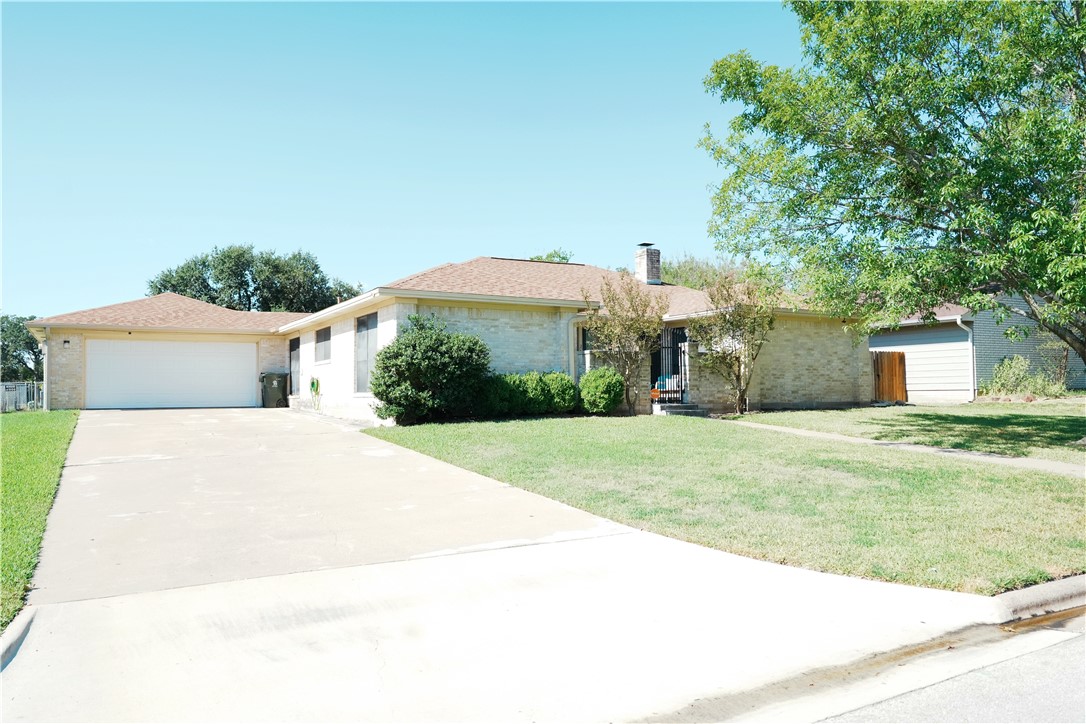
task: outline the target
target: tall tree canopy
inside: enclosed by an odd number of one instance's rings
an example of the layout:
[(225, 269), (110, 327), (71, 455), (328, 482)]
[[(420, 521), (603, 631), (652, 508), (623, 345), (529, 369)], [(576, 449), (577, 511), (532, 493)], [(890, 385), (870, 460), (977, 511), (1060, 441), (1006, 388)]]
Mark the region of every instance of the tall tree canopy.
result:
[(325, 275), (314, 255), (300, 250), (283, 256), (270, 251), (254, 252), (252, 246), (232, 245), (192, 257), (176, 267), (167, 269), (148, 281), (148, 294), (173, 292), (229, 308), (244, 311), (282, 311), (315, 312), (361, 293), (362, 288)]
[(563, 263), (569, 263), (573, 257), (572, 252), (559, 247), (543, 254), (530, 256), (530, 260)]
[(744, 51), (717, 61), (705, 81), (708, 91), (745, 107), (722, 140), (708, 133), (701, 143), (728, 172), (714, 196), (711, 229), (723, 251), (770, 259), (788, 271), (818, 306), (833, 314), (861, 315), (870, 325), (889, 324), (948, 302), (1013, 314), (1017, 311), (1000, 303), (994, 291), (1023, 296), (1029, 306), (1025, 313), (1086, 358), (1086, 26), (1083, 0), (1050, 2), (791, 2), (802, 31), (805, 64), (787, 69), (758, 62)]
[(11, 382), (20, 381), (43, 381), (43, 354), (36, 339), (32, 336), (25, 326), (25, 322), (35, 319), (33, 316), (25, 317), (3, 314), (0, 318), (0, 380)]
[(703, 290), (716, 283), (722, 276), (726, 277), (738, 271), (737, 266), (727, 259), (703, 259), (687, 253), (676, 259), (665, 257), (661, 259), (661, 279), (664, 283), (688, 287)]

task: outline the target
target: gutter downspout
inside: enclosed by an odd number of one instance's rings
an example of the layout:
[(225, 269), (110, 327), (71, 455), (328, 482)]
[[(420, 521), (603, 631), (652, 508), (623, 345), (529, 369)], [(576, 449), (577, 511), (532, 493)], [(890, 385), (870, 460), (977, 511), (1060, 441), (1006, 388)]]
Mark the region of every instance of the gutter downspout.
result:
[(955, 324), (959, 327), (967, 332), (969, 348), (970, 370), (970, 389), (971, 395), (970, 402), (975, 401), (976, 397), (976, 384), (975, 351), (973, 341), (973, 332), (972, 328), (967, 326), (962, 323), (962, 316), (958, 315), (955, 319)]

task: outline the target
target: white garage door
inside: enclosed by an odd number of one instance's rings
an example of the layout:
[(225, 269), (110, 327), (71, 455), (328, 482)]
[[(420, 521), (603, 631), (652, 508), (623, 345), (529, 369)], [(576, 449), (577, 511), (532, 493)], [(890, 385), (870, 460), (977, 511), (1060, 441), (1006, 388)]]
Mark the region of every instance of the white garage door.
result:
[(910, 402), (960, 402), (973, 400), (972, 359), (972, 349), (967, 332), (953, 323), (931, 326), (907, 327), (891, 332), (881, 333), (870, 338), (868, 347), (873, 351), (904, 351), (906, 358), (906, 386)]
[(256, 345), (251, 343), (138, 341), (91, 339), (86, 344), (86, 408), (223, 407), (249, 407), (257, 405), (259, 398)]

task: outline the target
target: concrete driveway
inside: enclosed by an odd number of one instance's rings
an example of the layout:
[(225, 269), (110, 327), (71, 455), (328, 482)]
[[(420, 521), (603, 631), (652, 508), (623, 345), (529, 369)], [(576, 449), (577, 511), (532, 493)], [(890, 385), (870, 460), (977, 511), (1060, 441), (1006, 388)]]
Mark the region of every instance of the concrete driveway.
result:
[(219, 721), (592, 721), (702, 719), (743, 714), (761, 705), (758, 689), (820, 667), (835, 665), (997, 618), (991, 599), (832, 576), (754, 561), (630, 529), (366, 436), (340, 424), (282, 410), (85, 411), (80, 418), (49, 524), (30, 602), (36, 617), (17, 656), (4, 671), (3, 720), (73, 721), (194, 720)]

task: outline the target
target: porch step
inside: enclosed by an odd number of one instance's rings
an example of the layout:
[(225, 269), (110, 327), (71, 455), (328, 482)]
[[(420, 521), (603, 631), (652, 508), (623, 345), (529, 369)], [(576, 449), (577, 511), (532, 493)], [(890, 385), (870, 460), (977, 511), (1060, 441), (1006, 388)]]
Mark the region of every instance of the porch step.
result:
[(662, 403), (664, 404), (653, 404), (652, 408), (654, 415), (675, 415), (684, 416), (707, 417), (709, 414), (709, 410), (696, 404)]

